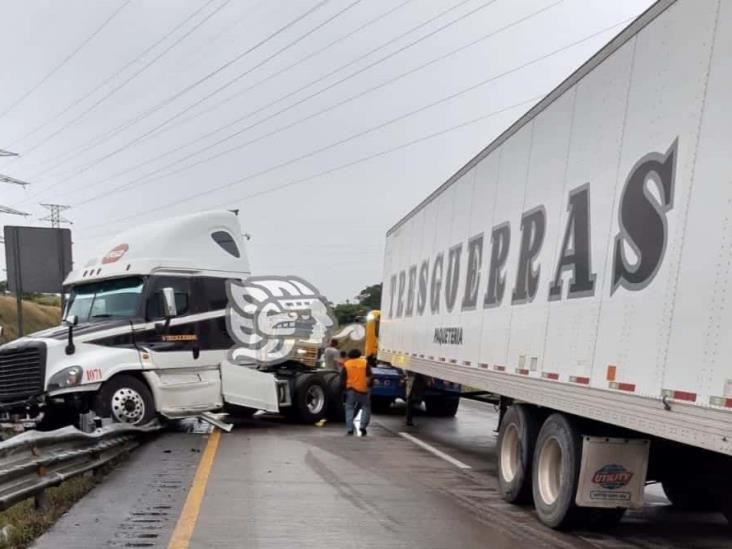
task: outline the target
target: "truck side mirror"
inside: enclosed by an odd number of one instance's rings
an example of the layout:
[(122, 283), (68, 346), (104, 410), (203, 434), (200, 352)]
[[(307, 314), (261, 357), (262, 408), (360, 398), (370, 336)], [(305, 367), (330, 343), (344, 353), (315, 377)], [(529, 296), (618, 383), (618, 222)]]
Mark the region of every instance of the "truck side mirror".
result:
[(77, 326), (78, 324), (78, 316), (76, 315), (69, 315), (71, 316), (67, 316), (63, 321), (63, 324), (67, 326)]
[(175, 293), (173, 288), (167, 287), (162, 289), (164, 313), (165, 318), (169, 319), (173, 317), (177, 316), (177, 310), (175, 298)]

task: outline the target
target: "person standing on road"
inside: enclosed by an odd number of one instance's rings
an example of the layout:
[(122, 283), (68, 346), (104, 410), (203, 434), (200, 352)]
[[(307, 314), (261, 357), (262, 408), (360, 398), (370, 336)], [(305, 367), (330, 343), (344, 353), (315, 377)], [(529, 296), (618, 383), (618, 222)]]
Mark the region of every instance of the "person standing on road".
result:
[(360, 431), (361, 436), (366, 436), (371, 413), (369, 390), (371, 383), (371, 368), (358, 349), (353, 349), (348, 354), (348, 359), (344, 364), (342, 375), (346, 392), (345, 413), (347, 435), (354, 435), (354, 418), (356, 414), (356, 407), (359, 406), (361, 410)]
[(339, 356), (338, 341), (335, 339), (331, 339), (329, 345), (325, 350), (323, 354), (324, 367), (327, 369), (338, 369), (338, 360)]

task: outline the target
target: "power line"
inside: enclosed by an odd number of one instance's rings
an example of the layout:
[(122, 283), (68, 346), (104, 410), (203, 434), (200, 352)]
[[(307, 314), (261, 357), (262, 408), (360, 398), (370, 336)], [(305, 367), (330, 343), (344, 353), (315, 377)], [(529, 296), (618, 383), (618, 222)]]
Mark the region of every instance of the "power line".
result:
[[(235, 133), (232, 137), (261, 124), (329, 90), (419, 43), (461, 21), (492, 4), (498, 0), (488, 0), (472, 10), (435, 29), (429, 33), (358, 70), (322, 89), (286, 107)], [(345, 64), (297, 89), (282, 96), (262, 107), (248, 113), (232, 122), (225, 125), (183, 146), (176, 148), (173, 153), (196, 142), (203, 140), (241, 121), (245, 120), (267, 108), (299, 92), (353, 64), (374, 52), (428, 24), (472, 0), (464, 0), (456, 5), (441, 12), (422, 23), (393, 38), (356, 59)], [(45, 190), (64, 182), (82, 173), (98, 163), (111, 157), (126, 149), (143, 141), (151, 132), (147, 132), (114, 151), (86, 165), (79, 171), (74, 172), (63, 179), (45, 188)], [(160, 156), (164, 158), (170, 151)]]
[[(298, 179), (273, 187), (237, 198), (227, 200), (226, 205), (250, 198), (254, 198), (313, 180), (364, 162), (407, 148), (428, 140), (468, 126), (497, 115), (502, 114), (511, 110), (538, 101), (542, 95), (493, 111), (476, 118), (418, 138), (396, 146), (344, 163), (309, 176)], [(161, 207), (157, 207), (103, 223), (84, 227), (84, 232), (101, 227), (106, 227), (111, 224), (118, 224), (140, 216), (145, 215), (171, 207), (193, 198), (189, 197)], [(223, 203), (211, 207), (213, 208), (221, 207)]]
[(0, 157), (17, 157), (18, 155), (18, 153), (16, 153), (5, 150), (0, 149)]
[[(246, 198), (250, 198), (277, 191), (292, 185), (301, 183), (365, 161), (386, 154), (393, 152), (459, 128), (476, 122), (486, 118), (536, 100), (542, 96), (538, 96), (501, 110), (489, 113), (471, 121), (457, 125), (433, 134), (415, 139), (399, 146), (349, 162), (311, 176), (258, 192), (235, 200), (242, 200)], [(262, 174), (278, 167), (291, 163), (291, 159), (279, 165), (269, 168), (265, 171), (239, 178), (224, 185), (185, 197), (166, 205), (153, 208), (115, 220), (109, 221), (103, 224), (87, 227), (92, 228), (108, 225), (110, 223), (116, 224), (143, 215), (169, 208), (188, 201), (203, 197), (219, 190), (230, 187)], [(568, 49), (598, 36), (628, 22), (629, 18), (613, 25), (605, 28), (555, 50), (522, 65), (524, 67)], [(231, 203), (232, 199), (228, 199), (227, 204)], [(518, 67), (512, 70), (518, 70)]]
[(112, 13), (99, 27), (68, 55), (29, 90), (8, 106), (5, 110), (0, 113), (0, 119), (4, 118), (8, 113), (24, 101), (38, 89), (62, 68), (72, 59), (90, 42), (129, 4), (131, 0), (126, 0), (119, 8)]
[[(549, 9), (556, 4), (552, 4), (475, 39), (466, 44), (430, 60), (396, 76), (305, 117), (294, 121), (278, 128), (268, 133), (205, 158), (150, 179), (150, 177), (170, 167), (177, 165), (179, 161), (175, 161), (137, 178), (132, 181), (84, 200), (78, 204), (80, 206), (125, 189), (131, 188), (139, 183), (155, 181), (182, 172), (230, 153), (238, 150), (304, 122), (392, 83), (402, 78), (470, 47), (480, 42), (512, 28)], [(558, 52), (554, 51), (496, 75), (490, 77), (457, 92), (449, 95), (383, 123), (338, 141), (324, 148), (313, 151), (287, 162), (298, 161), (327, 149), (337, 146), (397, 122), (474, 90), (498, 79), (511, 74)], [(246, 128), (195, 153), (198, 154), (238, 135), (248, 128)], [(108, 180), (108, 179), (84, 187), (84, 191)]]
[[(105, 143), (112, 137), (150, 116), (228, 68), (239, 61), (252, 52), (299, 22), (332, 0), (320, 0), (317, 4), (300, 15), (222, 65), (147, 110), (139, 115), (131, 119), (107, 133), (98, 135), (84, 145), (77, 152), (65, 154), (75, 156)], [(35, 176), (49, 172), (65, 162), (65, 160), (41, 172)]]
[(50, 118), (22, 136), (17, 139), (15, 143), (20, 143), (32, 135), (54, 122), (60, 118), (76, 106), (97, 92), (143, 58), (150, 52), (166, 40), (207, 7), (216, 0), (210, 0), (205, 4), (195, 10), (162, 37), (114, 73), (99, 83), (83, 95), (71, 102), (65, 107)]
[[(184, 40), (227, 6), (232, 0), (226, 0), (205, 17), (156, 56), (138, 70), (130, 75), (127, 79), (104, 95), (79, 114), (30, 148), (26, 153), (26, 155), (34, 151), (76, 123), (104, 102), (111, 97), (144, 72)], [(44, 173), (49, 170), (45, 170), (40, 173)], [(210, 2), (203, 7), (209, 6)]]
[(193, 109), (213, 96), (219, 93), (290, 48), (298, 43), (335, 19), (361, 2), (363, 0), (355, 0), (344, 8), (294, 40), (289, 43), (261, 61), (235, 77), (216, 89), (151, 129), (104, 156), (87, 164), (58, 182), (62, 183), (85, 172), (95, 165), (122, 152), (130, 147), (141, 143), (172, 121)]
[[(375, 17), (365, 22), (355, 29), (330, 42), (324, 46), (265, 78), (242, 91), (249, 91), (282, 74), (296, 66), (316, 56), (344, 40), (355, 35), (355, 34), (386, 17), (414, 0), (404, 0), (404, 1)], [(172, 149), (163, 154), (120, 172), (109, 177), (105, 181), (121, 176), (176, 152), (190, 145), (190, 142), (182, 146)], [(209, 112), (214, 109), (207, 109), (168, 128), (169, 129), (178, 125), (189, 121), (205, 113)], [(232, 95), (214, 107), (216, 109), (242, 93), (238, 92)], [(392, 42), (393, 39), (388, 42), (369, 52), (368, 55)], [(61, 182), (57, 182), (43, 188), (47, 189)], [(205, 136), (196, 140), (197, 141), (205, 138), (211, 135), (211, 132)], [(216, 133), (222, 128), (218, 128), (214, 133)]]

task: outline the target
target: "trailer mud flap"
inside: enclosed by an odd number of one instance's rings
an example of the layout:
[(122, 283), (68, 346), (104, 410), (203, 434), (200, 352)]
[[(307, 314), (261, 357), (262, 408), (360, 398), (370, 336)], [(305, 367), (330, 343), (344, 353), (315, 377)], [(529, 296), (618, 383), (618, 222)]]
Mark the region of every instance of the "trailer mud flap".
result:
[(224, 401), (233, 404), (271, 412), (279, 412), (277, 381), (273, 374), (259, 371), (252, 367), (232, 363), (226, 360), (221, 363), (222, 394)]
[(595, 437), (584, 436), (583, 441), (581, 466), (576, 497), (577, 506), (613, 508), (622, 507), (638, 508), (643, 506), (643, 492), (646, 479), (650, 441), (642, 439), (634, 439)]

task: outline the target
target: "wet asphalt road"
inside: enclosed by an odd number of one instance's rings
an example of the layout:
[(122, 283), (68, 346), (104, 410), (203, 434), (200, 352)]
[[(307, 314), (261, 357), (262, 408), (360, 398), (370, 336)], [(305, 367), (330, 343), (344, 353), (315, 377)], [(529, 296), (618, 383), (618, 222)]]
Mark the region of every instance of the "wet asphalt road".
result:
[[(674, 513), (658, 489), (651, 490), (645, 510), (629, 513), (614, 533), (558, 533), (540, 526), (530, 509), (507, 505), (497, 496), (494, 463), (496, 414), (491, 405), (464, 401), (456, 419), (417, 418), (417, 425), (407, 432), (470, 468), (463, 468), (431, 453), (398, 434), (406, 430), (399, 409), (376, 417), (367, 437), (345, 437), (342, 425), (329, 424), (323, 427), (290, 425), (276, 418), (259, 417), (238, 425), (232, 433), (222, 435), (189, 547), (311, 548), (334, 547), (363, 548), (534, 548), (679, 548), (702, 549), (732, 547), (732, 540), (725, 522), (719, 515)], [(205, 435), (166, 433), (144, 446), (71, 510), (50, 532), (39, 540), (37, 547), (167, 547), (207, 439)]]

